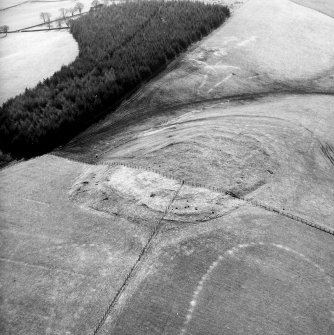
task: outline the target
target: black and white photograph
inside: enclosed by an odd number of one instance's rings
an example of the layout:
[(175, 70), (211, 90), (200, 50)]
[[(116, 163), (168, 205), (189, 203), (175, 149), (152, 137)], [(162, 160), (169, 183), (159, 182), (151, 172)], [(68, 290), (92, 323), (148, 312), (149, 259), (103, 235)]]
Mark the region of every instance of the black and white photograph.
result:
[(0, 335), (334, 335), (334, 0), (0, 0)]

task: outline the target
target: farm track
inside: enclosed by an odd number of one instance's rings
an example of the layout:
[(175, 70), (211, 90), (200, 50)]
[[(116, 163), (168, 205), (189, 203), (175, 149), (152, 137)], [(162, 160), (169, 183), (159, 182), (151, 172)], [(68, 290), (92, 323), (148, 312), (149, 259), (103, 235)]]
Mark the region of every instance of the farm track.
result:
[[(236, 194), (228, 190), (198, 183), (193, 182), (188, 180), (180, 180), (173, 176), (169, 174), (165, 174), (155, 169), (140, 166), (130, 163), (126, 163), (118, 161), (103, 161), (95, 163), (88, 163), (84, 161), (80, 161), (68, 158), (64, 158), (71, 161), (78, 162), (89, 165), (93, 165), (122, 166), (134, 169), (143, 170), (155, 173), (167, 178), (178, 181), (183, 185), (187, 185), (191, 187), (200, 188), (204, 188), (214, 192), (230, 196), (231, 197), (248, 203), (253, 206), (258, 207), (277, 214), (316, 229), (326, 233), (334, 236), (334, 230), (330, 228), (306, 219), (294, 214), (289, 213), (280, 209), (270, 206), (256, 200), (252, 200)], [(170, 203), (167, 207), (169, 208), (171, 205)], [(174, 196), (173, 201), (176, 200)]]
[(126, 277), (123, 283), (118, 290), (95, 328), (94, 327), (93, 335), (97, 334), (103, 325), (112, 309), (117, 303), (121, 295), (129, 284), (137, 272), (140, 266), (145, 259), (152, 247), (155, 238), (157, 237), (163, 226), (163, 222), (169, 211), (172, 205), (180, 191), (184, 183), (182, 181), (181, 184), (175, 192), (173, 196), (166, 207), (164, 213), (157, 223), (140, 253), (135, 263), (131, 268)]

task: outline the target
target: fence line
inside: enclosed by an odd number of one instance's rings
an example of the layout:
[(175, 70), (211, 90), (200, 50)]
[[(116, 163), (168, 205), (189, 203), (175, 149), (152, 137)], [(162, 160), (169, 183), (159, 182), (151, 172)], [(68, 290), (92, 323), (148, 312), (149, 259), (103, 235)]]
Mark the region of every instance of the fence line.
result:
[(166, 207), (162, 216), (152, 230), (145, 245), (142, 249), (135, 262), (128, 272), (122, 285), (118, 290), (106, 309), (93, 331), (93, 335), (97, 335), (99, 331), (105, 322), (112, 309), (116, 304), (132, 278), (135, 274), (141, 262), (151, 247), (154, 239), (159, 233), (163, 225), (163, 221), (166, 217), (173, 203), (184, 185), (208, 189), (246, 202), (254, 206), (270, 211), (306, 225), (332, 235), (334, 235), (334, 230), (292, 214), (267, 205), (256, 200), (248, 199), (242, 196), (236, 194), (231, 191), (225, 190), (221, 188), (208, 185), (204, 185), (199, 183), (195, 183), (191, 181), (180, 180), (174, 176), (163, 173), (153, 168), (141, 166), (127, 162), (115, 161), (108, 161), (94, 162), (90, 164), (84, 161), (76, 160), (69, 158), (63, 158), (70, 161), (83, 163), (86, 166), (122, 166), (139, 170), (143, 170), (156, 173), (164, 177), (173, 179), (180, 182), (180, 187), (176, 190), (174, 195)]
[[(139, 170), (144, 170), (149, 172), (153, 172), (162, 176), (166, 178), (174, 180), (186, 185), (197, 188), (203, 188), (211, 190), (215, 192), (230, 196), (230, 197), (244, 201), (252, 205), (266, 210), (291, 219), (327, 233), (334, 236), (334, 229), (327, 227), (301, 217), (281, 210), (265, 204), (256, 200), (248, 199), (231, 191), (221, 188), (203, 184), (199, 183), (195, 183), (192, 181), (183, 180), (179, 179), (174, 176), (158, 171), (149, 167), (140, 166), (132, 163), (119, 161), (109, 161), (93, 162), (92, 164), (82, 161), (83, 164), (90, 165), (122, 166), (123, 166)], [(76, 160), (68, 158), (64, 158), (72, 161), (77, 162), (81, 160)]]
[(170, 208), (175, 200), (181, 189), (183, 185), (183, 182), (175, 192), (173, 196), (167, 205), (162, 216), (154, 227), (153, 231), (151, 232), (147, 241), (145, 245), (138, 256), (134, 264), (130, 269), (122, 285), (118, 290), (99, 321), (96, 327), (94, 328), (93, 335), (97, 334), (105, 322), (107, 317), (111, 310), (115, 305), (118, 301), (120, 296), (125, 289), (129, 283), (129, 281), (135, 274), (135, 272), (138, 268), (143, 258), (147, 253), (151, 247), (154, 239), (159, 233), (161, 229), (163, 224), (163, 220), (164, 220), (168, 213)]

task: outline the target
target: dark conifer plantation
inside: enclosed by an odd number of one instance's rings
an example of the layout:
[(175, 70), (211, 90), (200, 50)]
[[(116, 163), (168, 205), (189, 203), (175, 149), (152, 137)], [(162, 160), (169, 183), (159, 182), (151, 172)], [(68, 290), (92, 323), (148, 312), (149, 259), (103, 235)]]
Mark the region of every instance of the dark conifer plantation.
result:
[(3, 151), (12, 153), (16, 157), (33, 155), (45, 152), (64, 142), (100, 117), (127, 93), (158, 70), (162, 69), (168, 62), (194, 42), (198, 40), (223, 23), (229, 15), (229, 8), (222, 6), (183, 1), (173, 2), (149, 1), (145, 2), (132, 2), (104, 7), (73, 22), (71, 32), (79, 45), (79, 56), (71, 65), (63, 67), (50, 78), (39, 84), (34, 89), (27, 89), (25, 93), (7, 101), (0, 109), (0, 146)]

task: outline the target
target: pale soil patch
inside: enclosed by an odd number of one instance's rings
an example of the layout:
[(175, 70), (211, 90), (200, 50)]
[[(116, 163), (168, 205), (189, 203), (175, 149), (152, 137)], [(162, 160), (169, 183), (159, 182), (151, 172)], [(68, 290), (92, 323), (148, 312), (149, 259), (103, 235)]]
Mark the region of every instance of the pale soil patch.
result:
[[(118, 167), (96, 166), (91, 166), (81, 175), (72, 186), (69, 194), (71, 199), (76, 202), (87, 208), (92, 208), (101, 212), (113, 214), (136, 223), (141, 226), (156, 224), (165, 215), (165, 210), (178, 189), (179, 189), (182, 183), (166, 178), (161, 175), (141, 169), (134, 169), (122, 166)], [(173, 221), (177, 227), (180, 223), (190, 223), (207, 221), (220, 216), (242, 204), (240, 200), (232, 199), (226, 195), (203, 188), (197, 188), (189, 186), (183, 186), (180, 192), (175, 199), (165, 220)]]
[[(51, 14), (51, 20), (56, 19), (61, 15), (59, 11), (60, 8), (64, 8), (66, 9), (73, 8), (78, 1), (68, 0), (69, 1), (30, 2), (22, 3), (21, 5), (11, 8), (5, 10), (0, 12), (0, 21), (3, 26), (5, 24), (9, 26), (10, 30), (16, 30), (43, 23), (43, 21), (40, 17), (40, 12), (47, 12)], [(92, 1), (88, 0), (79, 1), (85, 5), (83, 11), (88, 11), (90, 7)]]
[(91, 166), (76, 181), (73, 185), (69, 194), (71, 199), (85, 207), (111, 214), (115, 214), (119, 217), (123, 217), (137, 224), (142, 227), (146, 226), (153, 228), (165, 213), (165, 210), (176, 191), (180, 187), (180, 183), (161, 176), (155, 173), (142, 170), (136, 170), (124, 167)]
[(72, 35), (67, 32), (43, 32), (27, 33), (9, 34), (6, 38), (0, 39), (0, 103), (4, 102), (8, 99), (16, 95), (24, 92), (25, 88), (32, 88), (41, 81), (49, 77), (63, 66), (72, 62), (78, 54), (78, 46)]

